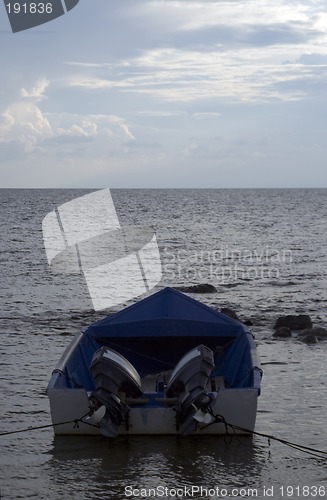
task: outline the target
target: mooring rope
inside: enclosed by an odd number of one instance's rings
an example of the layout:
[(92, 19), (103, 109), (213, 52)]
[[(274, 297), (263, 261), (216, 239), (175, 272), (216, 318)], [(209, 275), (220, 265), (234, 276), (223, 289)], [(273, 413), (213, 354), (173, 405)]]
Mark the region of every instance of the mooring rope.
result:
[(226, 421), (224, 417), (220, 415), (216, 415), (211, 411), (207, 412), (214, 417), (214, 421), (200, 428), (202, 430), (216, 423), (220, 423), (224, 424), (228, 434), (228, 428), (230, 428), (235, 432), (236, 430), (268, 439), (269, 446), (271, 440), (276, 441), (295, 449), (302, 452), (306, 453), (322, 460), (327, 460), (327, 451), (320, 450), (315, 448), (303, 445), (281, 438), (269, 434), (247, 429), (230, 423)]
[[(327, 451), (320, 450), (312, 447), (307, 446), (297, 443), (265, 433), (247, 429), (231, 423), (227, 422), (224, 417), (220, 415), (216, 415), (209, 411), (210, 414), (214, 417), (214, 421), (200, 428), (202, 430), (216, 423), (220, 423), (224, 424), (228, 435), (228, 427), (234, 431), (239, 431), (268, 439), (269, 446), (271, 441), (275, 441), (288, 446), (299, 451), (306, 453), (322, 460), (327, 460)], [(57, 423), (48, 424), (25, 428), (17, 430), (0, 433), (0, 437), (10, 435), (26, 432), (44, 429), (52, 427), (70, 424), (74, 424), (75, 429), (81, 421), (84, 424), (99, 428), (99, 426), (91, 423), (84, 420), (85, 417), (90, 416), (90, 412), (89, 412), (79, 418), (68, 421)]]
[(13, 431), (9, 431), (0, 433), (0, 437), (3, 436), (9, 435), (26, 432), (31, 431), (44, 429), (52, 427), (70, 424), (74, 424), (74, 428), (78, 427), (79, 422), (82, 422), (84, 424), (89, 425), (93, 427), (98, 427), (97, 425), (83, 420), (86, 417), (90, 415), (90, 411), (87, 412), (87, 413), (80, 418), (68, 421), (56, 423), (41, 425), (39, 426), (29, 427)]

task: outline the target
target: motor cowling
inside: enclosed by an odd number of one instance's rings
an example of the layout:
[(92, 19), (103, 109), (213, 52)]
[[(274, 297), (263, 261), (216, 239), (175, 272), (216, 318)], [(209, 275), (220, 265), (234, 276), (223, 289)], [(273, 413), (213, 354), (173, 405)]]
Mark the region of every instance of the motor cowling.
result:
[(128, 423), (128, 418), (129, 408), (120, 397), (121, 393), (127, 396), (138, 398), (143, 394), (140, 376), (132, 364), (123, 356), (119, 353), (104, 346), (94, 353), (90, 367), (95, 386), (95, 390), (90, 397), (90, 404), (91, 410), (96, 411), (101, 405), (105, 405), (106, 411), (104, 416), (99, 423), (101, 433), (108, 437), (114, 437), (118, 435), (119, 427), (124, 420)]
[(175, 408), (176, 412), (176, 422), (177, 428), (181, 434), (186, 435), (194, 432), (198, 424), (198, 420), (194, 417), (200, 409), (205, 412), (207, 408), (209, 408), (213, 401), (213, 396), (208, 392), (207, 387), (210, 375), (214, 367), (214, 358), (212, 350), (202, 344), (191, 350), (183, 356), (174, 369), (166, 388), (166, 397), (179, 397), (179, 401)]

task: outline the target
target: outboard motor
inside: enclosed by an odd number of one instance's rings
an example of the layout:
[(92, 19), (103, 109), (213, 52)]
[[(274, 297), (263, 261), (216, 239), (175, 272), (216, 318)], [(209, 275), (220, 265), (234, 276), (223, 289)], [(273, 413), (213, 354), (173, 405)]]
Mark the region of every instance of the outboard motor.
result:
[(96, 412), (101, 405), (105, 405), (106, 411), (99, 423), (101, 433), (108, 437), (113, 437), (117, 436), (119, 427), (123, 421), (128, 421), (129, 408), (119, 397), (119, 393), (124, 393), (128, 396), (137, 398), (143, 394), (140, 377), (137, 371), (127, 359), (117, 352), (112, 350), (107, 347), (103, 347), (94, 354), (91, 364), (91, 371), (95, 384), (95, 392), (90, 396), (91, 410)]
[(214, 358), (212, 350), (202, 344), (187, 353), (178, 363), (172, 373), (166, 389), (166, 397), (173, 397), (179, 396), (180, 400), (176, 408), (176, 415), (177, 427), (183, 436), (194, 432), (199, 420), (196, 415), (200, 410), (205, 413), (206, 409), (212, 404), (213, 398), (206, 389), (210, 375), (214, 367)]

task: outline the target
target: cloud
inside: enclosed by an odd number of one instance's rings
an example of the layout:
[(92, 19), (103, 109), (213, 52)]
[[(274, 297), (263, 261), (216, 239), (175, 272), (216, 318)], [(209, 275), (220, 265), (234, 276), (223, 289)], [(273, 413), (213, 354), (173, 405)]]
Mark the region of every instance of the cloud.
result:
[(192, 116), (195, 120), (200, 120), (213, 119), (217, 118), (221, 116), (221, 113), (215, 112), (195, 112), (197, 113), (193, 113)]
[(43, 94), (49, 85), (50, 81), (45, 78), (42, 78), (36, 82), (36, 85), (29, 90), (22, 88), (20, 92), (21, 97), (32, 100), (36, 102), (40, 102), (47, 97)]
[[(51, 147), (57, 144), (68, 147), (67, 151), (71, 156), (74, 143), (77, 147), (83, 143), (87, 144), (97, 140), (105, 142), (107, 147), (116, 149), (121, 146), (127, 141), (131, 141), (135, 139), (126, 120), (116, 115), (63, 113), (45, 112), (42, 108), (42, 103), (46, 97), (44, 93), (50, 84), (49, 80), (44, 78), (37, 81), (35, 85), (28, 90), (22, 88), (19, 92), (19, 97), (9, 104), (2, 114), (0, 121), (0, 148), (8, 154), (13, 150), (8, 144), (19, 144), (23, 147), (16, 149), (22, 154), (30, 154), (36, 150)], [(65, 151), (65, 147), (61, 151), (62, 155)]]
[(77, 76), (78, 77), (73, 77), (68, 83), (68, 87), (73, 87), (92, 90), (107, 89), (111, 89), (114, 85), (114, 83), (109, 80), (102, 79), (97, 77)]
[(182, 30), (174, 34), (171, 39), (174, 45), (180, 48), (193, 49), (200, 51), (207, 51), (211, 52), (214, 48), (222, 52), (231, 51), (241, 47), (258, 47), (262, 48), (272, 46), (284, 46), (304, 44), (314, 38), (318, 38), (322, 33), (318, 30), (313, 28), (310, 23), (296, 22), (292, 21), (287, 23), (271, 23), (267, 24), (257, 23), (234, 23), (231, 25), (222, 24), (221, 21), (214, 25), (200, 27), (186, 30)]
[(91, 121), (82, 119), (79, 124), (73, 124), (66, 129), (61, 127), (58, 128), (56, 134), (54, 134), (53, 141), (56, 142), (64, 142), (68, 143), (81, 142), (89, 142), (93, 141), (96, 137), (98, 133), (98, 127), (96, 123)]
[(0, 141), (5, 142), (18, 141), (24, 145), (24, 151), (27, 153), (32, 151), (37, 145), (41, 141), (52, 136), (53, 134), (50, 123), (34, 103), (21, 101), (10, 105), (2, 115), (2, 123), (0, 123)]
[(181, 111), (165, 110), (161, 110), (157, 109), (159, 110), (145, 110), (139, 111), (134, 113), (134, 115), (138, 116), (156, 118), (165, 118), (176, 117), (180, 116), (185, 115), (185, 112)]
[[(222, 4), (215, 2), (179, 2), (173, 1), (144, 1), (136, 7), (131, 6), (131, 12), (124, 11), (127, 20), (135, 13), (137, 22), (144, 25), (151, 17), (152, 21), (149, 31), (156, 34), (150, 45), (145, 34), (138, 50), (116, 63), (84, 61), (67, 63), (75, 73), (65, 79), (64, 85), (85, 91), (115, 93), (124, 101), (124, 95), (134, 94), (134, 102), (147, 96), (158, 102), (174, 102), (189, 103), (214, 98), (227, 99), (231, 102), (261, 102), (288, 101), (303, 99), (306, 94), (299, 89), (293, 90), (286, 85), (277, 85), (292, 80), (301, 81), (306, 72), (298, 54), (321, 45), (325, 38), (320, 17), (311, 15), (313, 10), (300, 5), (295, 10), (280, 0), (274, 6), (265, 1), (259, 5), (254, 2), (226, 2)], [(293, 61), (297, 59), (299, 63), (295, 69)], [(168, 23), (173, 18), (173, 25)]]
[(134, 140), (135, 138), (131, 132), (130, 131), (126, 123), (121, 123), (120, 126), (120, 128), (127, 138), (131, 140)]
[(20, 98), (16, 101), (10, 104), (1, 115), (0, 128), (0, 143), (7, 143), (18, 142), (23, 145), (23, 151), (27, 153), (31, 152), (37, 145), (41, 141), (52, 136), (53, 132), (49, 122), (36, 104), (45, 98), (44, 93), (49, 83), (45, 78), (37, 81), (35, 86), (28, 90), (23, 87), (20, 91)]
[[(63, 185), (75, 182), (80, 172), (85, 186), (94, 179), (107, 183), (107, 173), (121, 186), (126, 182), (137, 185), (167, 185), (204, 182), (203, 178), (220, 179), (223, 171), (226, 186), (239, 177), (249, 184), (257, 182), (259, 168), (263, 185), (266, 170), (277, 169), (280, 164), (288, 171), (297, 162), (320, 165), (320, 157), (324, 160), (326, 120), (324, 110), (327, 74), (327, 11), (325, 2), (318, 0), (261, 0), (123, 0), (98, 0), (96, 10), (86, 2), (74, 11), (74, 23), (64, 24), (58, 19), (58, 31), (38, 36), (8, 37), (8, 49), (0, 54), (2, 66), (7, 68), (2, 80), (0, 94), (0, 135), (1, 169), (11, 157), (13, 164), (26, 171), (25, 182), (32, 183), (31, 172), (39, 183), (41, 165), (51, 165), (53, 186), (56, 182), (56, 168), (60, 174)], [(296, 155), (298, 144), (304, 145), (300, 158)], [(251, 170), (253, 161), (258, 170)], [(242, 177), (236, 175), (242, 167)]]

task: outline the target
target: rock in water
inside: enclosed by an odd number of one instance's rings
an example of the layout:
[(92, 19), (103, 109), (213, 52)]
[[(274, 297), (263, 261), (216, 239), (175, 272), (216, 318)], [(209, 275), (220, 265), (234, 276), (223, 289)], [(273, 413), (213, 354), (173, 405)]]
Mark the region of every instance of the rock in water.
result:
[(318, 340), (316, 336), (312, 333), (308, 333), (307, 335), (302, 335), (298, 338), (303, 342), (309, 344), (314, 344), (318, 342)]
[(273, 337), (278, 338), (288, 338), (292, 336), (292, 334), (291, 329), (287, 327), (282, 326), (278, 328), (277, 328), (273, 335)]
[(316, 335), (319, 340), (327, 340), (327, 329), (321, 327), (317, 327), (312, 329), (314, 334)]
[(240, 322), (242, 322), (240, 318), (239, 318), (237, 314), (233, 309), (226, 307), (227, 308), (222, 308), (220, 312), (225, 315)]
[(198, 285), (194, 285), (183, 287), (175, 287), (175, 289), (185, 293), (213, 293), (217, 292), (217, 290), (213, 285), (209, 284), (196, 284)]
[(316, 343), (320, 340), (327, 340), (327, 330), (324, 328), (319, 327), (315, 328), (309, 328), (301, 331), (297, 336), (298, 339), (304, 342), (309, 343)]
[(301, 330), (308, 329), (312, 328), (312, 321), (309, 315), (286, 315), (288, 316), (283, 316), (278, 318), (274, 327), (276, 330), (280, 327), (286, 327), (292, 330)]

